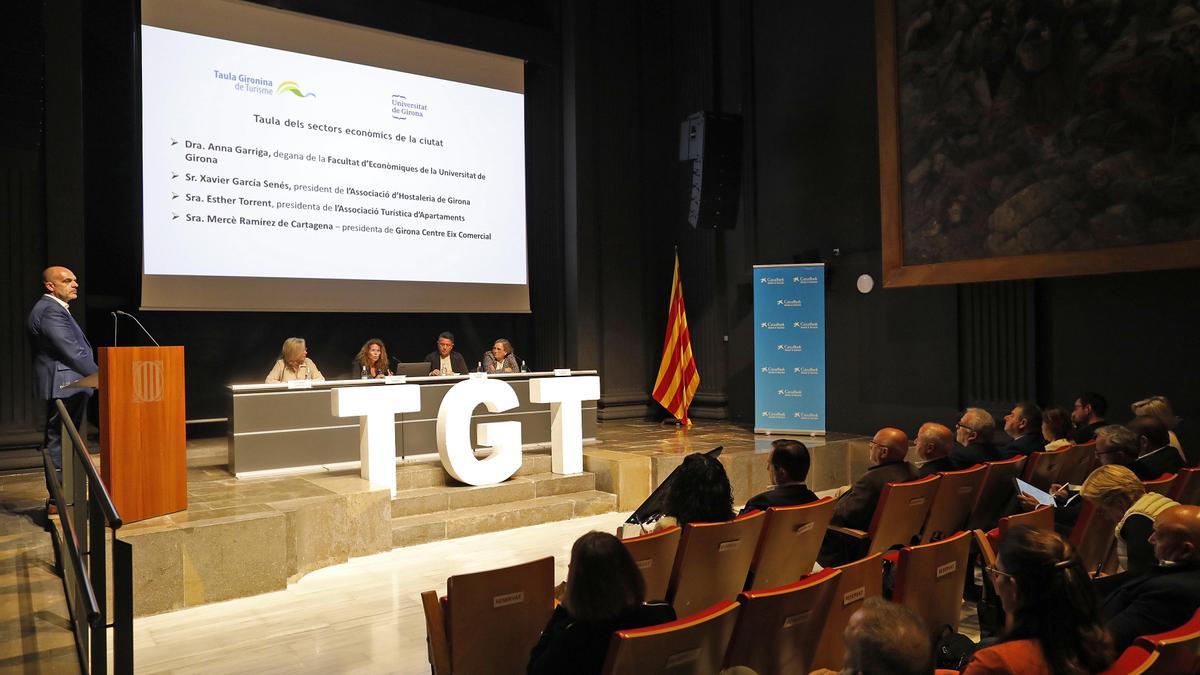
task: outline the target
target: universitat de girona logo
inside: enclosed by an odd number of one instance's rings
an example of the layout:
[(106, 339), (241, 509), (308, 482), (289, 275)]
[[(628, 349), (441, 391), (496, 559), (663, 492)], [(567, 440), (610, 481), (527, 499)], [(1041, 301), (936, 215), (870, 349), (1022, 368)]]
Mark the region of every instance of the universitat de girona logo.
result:
[(277, 88), (276, 91), (277, 94), (290, 93), (301, 98), (316, 97), (316, 94), (310, 91), (309, 93), (304, 93), (296, 82), (291, 80), (282, 82)]
[(134, 399), (134, 403), (144, 403), (161, 401), (163, 397), (163, 367), (161, 359), (154, 361), (134, 361), (132, 365), (132, 375)]

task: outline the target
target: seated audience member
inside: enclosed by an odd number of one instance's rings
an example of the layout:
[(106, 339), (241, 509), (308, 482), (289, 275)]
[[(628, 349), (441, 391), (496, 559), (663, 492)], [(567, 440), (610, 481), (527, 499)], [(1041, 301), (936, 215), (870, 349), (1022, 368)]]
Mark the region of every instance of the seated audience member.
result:
[(307, 357), (306, 343), (303, 338), (292, 337), (285, 340), (278, 359), (265, 379), (266, 383), (279, 383), (297, 380), (321, 380), (325, 379), (312, 360)]
[(430, 375), (434, 376), (445, 375), (463, 375), (469, 372), (465, 359), (460, 353), (454, 350), (454, 335), (448, 331), (441, 333), (438, 337), (435, 351), (428, 354), (425, 358), (430, 367)]
[(1036, 451), (1043, 451), (1045, 447), (1042, 430), (1042, 411), (1037, 405), (1031, 402), (1024, 402), (1015, 406), (1005, 418), (1004, 432), (1013, 440), (998, 450), (998, 458), (1003, 459), (1009, 459), (1016, 456), (1025, 456)]
[(950, 451), (950, 457), (956, 469), (964, 469), (988, 461), (994, 461), (999, 458), (992, 443), (992, 437), (995, 431), (995, 424), (992, 415), (981, 408), (969, 408), (964, 413), (956, 426), (956, 437), (957, 445)]
[(1071, 420), (1075, 428), (1073, 441), (1078, 444), (1090, 442), (1095, 436), (1095, 431), (1106, 424), (1105, 417), (1107, 410), (1107, 401), (1102, 395), (1092, 392), (1084, 392), (1075, 402), (1071, 414)]
[[(874, 463), (836, 502), (831, 520), (831, 525), (867, 530), (879, 501), (880, 496), (886, 483), (912, 481), (916, 476), (913, 467), (904, 460), (908, 450), (908, 437), (903, 431), (893, 428), (884, 428), (875, 434), (869, 445), (870, 460)], [(850, 541), (843, 535), (831, 531), (826, 534), (819, 556), (820, 564), (825, 567), (843, 564), (857, 558), (857, 542)]]
[(762, 511), (774, 506), (792, 506), (810, 503), (816, 501), (817, 497), (805, 484), (810, 465), (810, 454), (805, 445), (799, 441), (790, 439), (778, 439), (773, 442), (768, 464), (769, 477), (773, 488), (757, 495), (748, 500), (741, 513), (757, 510)]
[[(863, 601), (862, 606), (852, 614), (843, 633), (845, 653), (842, 673), (865, 675), (929, 675), (934, 672), (933, 653), (930, 632), (919, 615), (904, 605), (887, 601), (880, 597), (870, 597)], [(836, 675), (836, 671), (824, 669), (816, 671), (811, 675)]]
[(1072, 428), (1069, 411), (1062, 407), (1056, 405), (1042, 409), (1042, 437), (1045, 443), (1044, 450), (1051, 451), (1072, 445)]
[(1057, 533), (1019, 525), (1008, 531), (1000, 550), (995, 568), (987, 568), (1006, 615), (1006, 630), (995, 644), (977, 651), (962, 673), (968, 675), (1009, 673), (1027, 675), (1083, 674), (1101, 672), (1109, 666), (1114, 656), (1111, 640), (1100, 620), (1095, 593), (1084, 565), (1072, 547)]
[(1200, 460), (1200, 453), (1189, 454), (1183, 447), (1176, 433), (1180, 420), (1174, 413), (1169, 400), (1163, 396), (1153, 396), (1133, 403), (1130, 408), (1135, 416), (1141, 416), (1146, 415), (1155, 417), (1162, 421), (1168, 430), (1169, 444), (1178, 449), (1184, 454), (1186, 466), (1195, 466)]
[(954, 461), (948, 457), (954, 445), (954, 435), (946, 425), (929, 422), (921, 426), (916, 437), (915, 448), (918, 456), (926, 461), (917, 468), (917, 477), (922, 478), (936, 473), (955, 470)]
[(532, 675), (565, 673), (596, 674), (601, 673), (613, 631), (639, 628), (672, 621), (676, 618), (672, 607), (665, 603), (645, 603), (645, 587), (641, 572), (625, 546), (614, 535), (593, 531), (581, 536), (572, 547), (567, 579), (560, 606), (556, 607), (531, 653), (527, 672)]
[(519, 367), (510, 342), (506, 339), (502, 338), (496, 340), (491, 350), (484, 353), (482, 362), (486, 373), (508, 373), (519, 372)]
[(1158, 493), (1146, 492), (1144, 485), (1130, 469), (1117, 465), (1104, 465), (1092, 472), (1082, 485), (1080, 495), (1117, 523), (1114, 531), (1117, 537), (1120, 568), (1134, 574), (1138, 574), (1150, 568), (1155, 562), (1153, 547), (1149, 540), (1157, 514), (1178, 503)]
[(384, 378), (392, 374), (389, 365), (389, 358), (385, 347), (381, 340), (372, 337), (362, 347), (351, 363), (350, 378), (375, 379)]
[(1165, 424), (1155, 416), (1138, 416), (1125, 426), (1138, 438), (1138, 458), (1136, 463), (1142, 466), (1145, 474), (1156, 478), (1165, 473), (1175, 474), (1184, 466), (1185, 460), (1181, 451), (1169, 444), (1169, 438)]
[(1124, 466), (1132, 470), (1143, 481), (1155, 479), (1161, 476), (1161, 472), (1151, 475), (1152, 468), (1138, 463), (1139, 443), (1137, 435), (1126, 427), (1114, 424), (1100, 427), (1095, 430), (1096, 447), (1094, 451), (1100, 465), (1114, 464)]
[(1142, 574), (1133, 576), (1105, 596), (1101, 604), (1101, 613), (1117, 650), (1124, 650), (1139, 636), (1153, 634), (1173, 629), (1186, 623), (1200, 606), (1200, 506), (1180, 505), (1163, 510), (1155, 520), (1151, 540), (1158, 563)]
[(656, 530), (676, 525), (682, 526), (696, 522), (724, 522), (734, 518), (732, 490), (725, 469), (718, 460), (701, 453), (692, 453), (685, 457), (668, 490), (664, 505), (664, 516), (657, 521)]

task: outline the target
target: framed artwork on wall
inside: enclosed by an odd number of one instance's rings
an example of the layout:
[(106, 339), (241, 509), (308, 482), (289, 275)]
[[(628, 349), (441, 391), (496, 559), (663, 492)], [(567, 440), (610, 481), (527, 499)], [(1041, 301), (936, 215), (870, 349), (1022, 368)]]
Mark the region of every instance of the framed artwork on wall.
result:
[(1200, 13), (1192, 2), (1116, 3), (1075, 0), (1045, 2), (1030, 0), (875, 0), (884, 284), (891, 287), (1091, 274), (1200, 266)]

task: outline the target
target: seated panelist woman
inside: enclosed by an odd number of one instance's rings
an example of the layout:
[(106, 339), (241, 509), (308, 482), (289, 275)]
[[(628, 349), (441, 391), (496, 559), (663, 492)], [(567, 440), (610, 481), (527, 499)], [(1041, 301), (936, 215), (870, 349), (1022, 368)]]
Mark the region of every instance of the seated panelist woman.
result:
[(325, 379), (312, 360), (307, 357), (306, 344), (304, 338), (290, 337), (283, 344), (279, 358), (266, 378), (266, 383), (278, 383), (296, 380), (321, 380)]
[(495, 341), (492, 349), (483, 355), (483, 365), (486, 373), (512, 373), (520, 370), (510, 342), (506, 339), (500, 338)]
[(389, 358), (385, 347), (381, 340), (372, 338), (364, 344), (352, 362), (350, 372), (350, 378), (375, 379), (383, 378), (392, 374), (389, 368)]

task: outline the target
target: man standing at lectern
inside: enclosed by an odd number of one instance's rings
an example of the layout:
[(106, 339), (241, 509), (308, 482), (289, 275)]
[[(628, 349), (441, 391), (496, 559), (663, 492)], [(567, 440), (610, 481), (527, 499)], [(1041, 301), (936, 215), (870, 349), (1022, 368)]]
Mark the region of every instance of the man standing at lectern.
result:
[(61, 419), (54, 400), (61, 399), (77, 429), (82, 435), (88, 401), (93, 391), (89, 388), (66, 388), (62, 386), (92, 374), (98, 370), (91, 347), (82, 330), (69, 311), (68, 303), (78, 297), (78, 280), (68, 268), (53, 265), (43, 271), (43, 283), (46, 293), (37, 301), (29, 315), (27, 325), (31, 341), (35, 380), (35, 390), (38, 396), (47, 402), (47, 411), (44, 441), (56, 470), (62, 471)]

